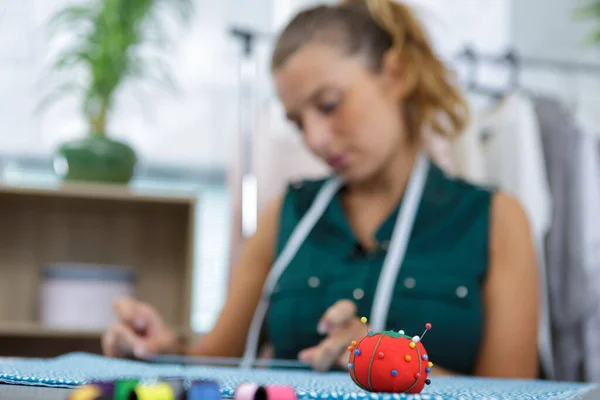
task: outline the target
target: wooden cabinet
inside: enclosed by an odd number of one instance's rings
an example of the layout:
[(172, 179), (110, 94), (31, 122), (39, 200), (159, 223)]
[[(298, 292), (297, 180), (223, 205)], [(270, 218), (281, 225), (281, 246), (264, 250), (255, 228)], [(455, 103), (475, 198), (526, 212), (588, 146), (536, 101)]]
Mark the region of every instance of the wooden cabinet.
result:
[(65, 331), (46, 328), (39, 323), (39, 295), (44, 265), (55, 263), (87, 263), (120, 265), (132, 268), (137, 274), (136, 291), (137, 297), (153, 305), (176, 330), (186, 339), (191, 336), (190, 322), (194, 240), (197, 193), (176, 194), (172, 192), (140, 190), (118, 186), (78, 184), (67, 184), (54, 187), (23, 187), (0, 185), (0, 356), (52, 356), (72, 351), (100, 352), (100, 332)]

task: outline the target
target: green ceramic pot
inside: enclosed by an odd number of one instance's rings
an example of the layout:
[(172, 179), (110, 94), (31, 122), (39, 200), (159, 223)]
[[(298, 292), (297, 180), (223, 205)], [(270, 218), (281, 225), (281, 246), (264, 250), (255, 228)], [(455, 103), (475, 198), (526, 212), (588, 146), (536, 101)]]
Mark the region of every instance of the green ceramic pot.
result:
[(57, 174), (67, 181), (81, 181), (126, 184), (131, 180), (134, 174), (137, 158), (133, 149), (125, 143), (110, 139), (104, 135), (88, 135), (87, 137), (70, 141), (63, 144), (58, 150), (55, 162), (55, 169)]

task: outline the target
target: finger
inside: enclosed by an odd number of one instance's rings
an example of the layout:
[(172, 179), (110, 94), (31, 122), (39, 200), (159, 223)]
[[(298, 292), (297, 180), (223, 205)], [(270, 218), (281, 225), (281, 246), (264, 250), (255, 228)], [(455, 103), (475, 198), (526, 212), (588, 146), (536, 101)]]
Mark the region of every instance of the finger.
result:
[(318, 370), (329, 369), (332, 365), (336, 364), (346, 369), (349, 361), (349, 354), (348, 350), (351, 343), (359, 338), (364, 327), (361, 321), (355, 316), (346, 327), (331, 335), (319, 345), (312, 358), (313, 367)]
[(347, 348), (346, 340), (343, 340), (339, 337), (328, 337), (319, 344), (315, 350), (311, 360), (311, 362), (313, 369), (323, 372), (329, 370), (336, 362), (341, 355), (342, 351)]
[(319, 346), (314, 346), (301, 351), (298, 355), (298, 357), (299, 361), (303, 362), (310, 363), (314, 357), (315, 354), (318, 347)]
[(141, 358), (156, 352), (158, 345), (155, 338), (150, 338), (146, 340), (140, 336), (130, 327), (122, 323), (113, 326), (113, 333), (114, 337), (113, 342), (107, 344), (112, 345), (113, 352), (118, 357), (128, 356), (132, 355), (136, 357)]
[(137, 305), (137, 301), (130, 297), (120, 297), (113, 301), (113, 309), (119, 319), (124, 322), (130, 322), (135, 318)]
[(115, 330), (113, 325), (102, 335), (101, 342), (102, 351), (105, 356), (112, 357), (117, 357), (116, 350), (116, 334)]
[(113, 308), (119, 320), (130, 325), (135, 329), (139, 331), (146, 329), (148, 325), (149, 313), (146, 305), (130, 297), (120, 297), (113, 302)]
[(104, 354), (105, 354), (111, 357), (119, 357), (134, 353), (135, 346), (140, 347), (141, 342), (135, 333), (127, 326), (122, 323), (117, 323), (110, 328), (102, 337), (102, 346)]
[(165, 327), (161, 316), (157, 313), (155, 309), (149, 305), (145, 303), (139, 302), (136, 307), (136, 322), (136, 327), (145, 329), (147, 334), (151, 336), (155, 332)]
[(318, 326), (318, 333), (323, 334), (330, 333), (334, 330), (345, 326), (355, 318), (357, 310), (355, 303), (349, 300), (340, 300), (330, 307), (327, 310), (321, 319)]

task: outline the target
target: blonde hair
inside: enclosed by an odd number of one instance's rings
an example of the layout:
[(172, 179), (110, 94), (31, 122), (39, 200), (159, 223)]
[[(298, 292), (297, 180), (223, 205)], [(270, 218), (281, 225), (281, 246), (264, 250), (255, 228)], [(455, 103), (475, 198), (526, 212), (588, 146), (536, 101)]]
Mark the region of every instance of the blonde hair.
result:
[(404, 102), (406, 121), (408, 132), (417, 138), (426, 128), (451, 139), (457, 136), (463, 131), (468, 121), (468, 106), (459, 89), (451, 83), (450, 74), (445, 65), (436, 55), (422, 27), (409, 7), (397, 1), (391, 0), (344, 0), (340, 4), (332, 6), (319, 6), (305, 10), (296, 15), (279, 36), (272, 56), (271, 65), (273, 70), (282, 67), (291, 56), (303, 46), (314, 41), (334, 45), (347, 55), (366, 55), (369, 67), (376, 71), (381, 69), (384, 54), (393, 48), (398, 52), (406, 88)]

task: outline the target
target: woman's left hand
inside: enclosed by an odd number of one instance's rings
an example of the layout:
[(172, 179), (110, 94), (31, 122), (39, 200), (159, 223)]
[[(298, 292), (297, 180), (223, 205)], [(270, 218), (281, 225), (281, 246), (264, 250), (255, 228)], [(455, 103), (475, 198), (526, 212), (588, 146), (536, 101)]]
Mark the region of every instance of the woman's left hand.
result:
[(320, 334), (327, 334), (327, 337), (316, 346), (305, 349), (298, 356), (301, 361), (311, 363), (314, 370), (321, 371), (328, 371), (334, 364), (343, 368), (347, 368), (349, 360), (349, 355), (348, 348), (352, 341), (358, 340), (367, 334), (369, 328), (361, 322), (360, 318), (356, 316), (356, 306), (351, 300), (340, 300), (328, 309), (321, 319), (317, 328)]

